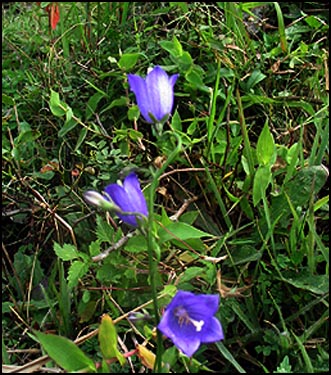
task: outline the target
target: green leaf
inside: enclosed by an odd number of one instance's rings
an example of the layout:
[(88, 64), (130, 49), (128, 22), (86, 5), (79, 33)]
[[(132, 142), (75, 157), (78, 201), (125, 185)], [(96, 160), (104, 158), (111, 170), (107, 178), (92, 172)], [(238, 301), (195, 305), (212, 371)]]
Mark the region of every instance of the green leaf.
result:
[(136, 105), (133, 106), (128, 109), (128, 119), (131, 120), (131, 121), (139, 118), (140, 112), (139, 107)]
[(282, 9), (277, 1), (272, 3), (274, 4), (277, 16), (278, 29), (280, 40), (281, 48), (284, 53), (287, 53), (288, 51), (288, 47), (286, 37), (286, 33), (283, 15), (282, 13)]
[(260, 82), (266, 78), (267, 76), (260, 71), (258, 70), (254, 70), (250, 76), (246, 84), (246, 90), (248, 90), (248, 91), (258, 84)]
[(121, 56), (119, 62), (118, 60), (118, 64), (120, 68), (126, 70), (126, 71), (132, 69), (135, 65), (140, 55), (140, 53), (126, 53)]
[(88, 129), (84, 127), (80, 130), (80, 131), (78, 139), (75, 147), (74, 152), (77, 152), (84, 141), (88, 132)]
[(56, 254), (61, 260), (66, 261), (67, 261), (79, 258), (79, 253), (74, 245), (69, 244), (65, 244), (62, 246), (56, 242), (54, 242), (54, 250)]
[(89, 246), (89, 253), (91, 257), (93, 257), (99, 254), (100, 254), (100, 245), (99, 241), (92, 241)]
[(292, 373), (292, 369), (291, 365), (289, 361), (289, 357), (286, 355), (283, 359), (279, 366), (277, 368), (275, 372), (276, 373), (284, 373), (288, 374)]
[(193, 61), (193, 60), (189, 52), (185, 51), (183, 54), (176, 59), (176, 63), (177, 63), (180, 69), (180, 70), (187, 71), (192, 67)]
[(92, 116), (96, 109), (98, 104), (102, 98), (103, 99), (105, 97), (104, 93), (96, 92), (95, 94), (91, 96), (87, 103), (86, 107), (85, 116), (85, 120), (87, 120)]
[(125, 97), (122, 97), (115, 99), (105, 108), (100, 111), (100, 115), (113, 108), (114, 107), (116, 107), (127, 106), (128, 102), (127, 98)]
[(185, 240), (197, 238), (208, 237), (213, 237), (213, 235), (209, 233), (200, 230), (186, 223), (180, 222), (174, 222), (164, 228), (160, 227), (158, 234), (160, 244), (166, 241), (175, 239), (180, 240)]
[(45, 334), (34, 330), (34, 332), (40, 343), (43, 347), (49, 356), (61, 367), (65, 370), (69, 372), (89, 372), (96, 373), (96, 369), (93, 360), (86, 356), (86, 354), (75, 344), (67, 338), (51, 334)]
[(292, 271), (283, 271), (282, 276), (283, 280), (297, 288), (300, 289), (306, 290), (315, 294), (323, 295), (328, 293), (329, 289), (329, 277), (326, 275), (314, 275), (310, 274), (308, 270), (303, 270), (299, 273)]
[(179, 280), (181, 284), (182, 283), (189, 281), (197, 276), (201, 276), (201, 275), (205, 274), (205, 269), (201, 267), (193, 267), (195, 266), (188, 268), (179, 276)]
[(2, 103), (6, 105), (13, 106), (15, 105), (15, 100), (11, 98), (11, 97), (3, 93), (2, 94)]
[(113, 358), (117, 358), (122, 366), (124, 365), (126, 361), (123, 355), (119, 351), (117, 347), (117, 335), (115, 326), (110, 316), (105, 313), (102, 317), (101, 323), (99, 329), (98, 335), (100, 347), (103, 357), (105, 360)]
[(125, 250), (130, 252), (135, 253), (147, 251), (147, 242), (145, 236), (141, 235), (137, 235), (135, 236), (130, 238), (126, 244), (125, 246)]
[(223, 263), (227, 264), (228, 263), (234, 265), (245, 264), (247, 263), (256, 261), (260, 259), (262, 255), (261, 251), (259, 251), (254, 247), (250, 245), (246, 244), (241, 246), (237, 248), (235, 252), (233, 252), (231, 261), (227, 260)]
[(181, 45), (178, 39), (177, 39), (175, 35), (173, 38), (173, 41), (166, 41), (168, 40), (160, 41), (159, 43), (163, 49), (170, 53), (170, 55), (176, 58), (180, 57), (183, 53), (183, 50)]
[(178, 131), (182, 131), (182, 125), (180, 116), (176, 110), (173, 116), (172, 115), (171, 125), (173, 129)]
[(218, 349), (225, 359), (234, 366), (239, 373), (247, 373), (235, 359), (231, 353), (222, 342), (217, 342), (215, 343)]
[(259, 167), (254, 176), (253, 189), (253, 205), (255, 206), (258, 204), (265, 194), (266, 190), (268, 186), (271, 181), (271, 173), (269, 165), (268, 167)]
[(50, 109), (53, 115), (58, 116), (56, 117), (61, 117), (65, 115), (67, 111), (68, 106), (63, 102), (60, 101), (59, 93), (56, 92), (51, 89), (50, 99), (49, 106), (50, 104)]
[(186, 80), (195, 88), (198, 88), (203, 90), (204, 91), (208, 91), (208, 87), (205, 86), (203, 81), (203, 77), (202, 76), (203, 72), (197, 69), (193, 68), (194, 69), (190, 69), (185, 75)]
[(85, 263), (81, 261), (74, 261), (71, 265), (68, 272), (68, 278), (67, 276), (68, 282), (68, 288), (72, 288), (78, 285), (78, 280), (82, 277), (87, 273), (88, 269), (88, 265)]
[(97, 237), (99, 242), (105, 242), (109, 244), (113, 243), (114, 237), (114, 231), (112, 227), (99, 215), (98, 214), (96, 220), (97, 226), (96, 231)]
[(312, 194), (317, 194), (320, 189), (322, 188), (325, 183), (328, 176), (328, 171), (324, 167), (320, 166), (310, 166), (302, 169), (290, 180), (284, 185), (284, 190), (290, 198), (292, 202), (295, 207), (304, 205), (308, 203)]
[(266, 122), (262, 131), (258, 139), (256, 151), (257, 153), (257, 158), (260, 165), (268, 165), (272, 164), (275, 160), (276, 154), (276, 150), (274, 140), (269, 128), (268, 123), (269, 122)]
[(28, 131), (21, 132), (17, 138), (17, 143), (27, 143), (32, 142), (37, 139), (41, 136), (41, 133), (37, 130), (26, 130)]
[[(59, 130), (58, 135), (60, 137), (62, 137), (70, 131), (74, 129), (77, 126), (78, 122), (70, 117), (70, 111), (68, 116), (69, 120), (65, 122), (64, 126)], [(72, 115), (72, 111), (70, 110), (71, 111), (71, 115)]]

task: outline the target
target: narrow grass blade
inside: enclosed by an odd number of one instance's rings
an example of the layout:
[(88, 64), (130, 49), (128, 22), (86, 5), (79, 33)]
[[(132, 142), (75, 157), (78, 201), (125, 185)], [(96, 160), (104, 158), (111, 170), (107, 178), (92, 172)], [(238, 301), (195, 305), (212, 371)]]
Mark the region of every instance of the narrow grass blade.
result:
[(216, 345), (219, 350), (224, 357), (226, 359), (236, 368), (239, 373), (246, 373), (246, 372), (235, 359), (229, 351), (222, 342), (216, 342)]

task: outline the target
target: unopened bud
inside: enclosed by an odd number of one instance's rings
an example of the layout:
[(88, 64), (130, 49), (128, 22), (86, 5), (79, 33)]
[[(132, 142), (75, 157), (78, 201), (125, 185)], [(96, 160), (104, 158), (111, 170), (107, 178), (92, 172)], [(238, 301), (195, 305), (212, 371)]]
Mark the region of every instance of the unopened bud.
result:
[(119, 207), (112, 202), (108, 200), (102, 195), (96, 191), (90, 190), (86, 192), (85, 191), (84, 196), (85, 200), (90, 204), (94, 205), (108, 211), (114, 211), (116, 212), (121, 211)]

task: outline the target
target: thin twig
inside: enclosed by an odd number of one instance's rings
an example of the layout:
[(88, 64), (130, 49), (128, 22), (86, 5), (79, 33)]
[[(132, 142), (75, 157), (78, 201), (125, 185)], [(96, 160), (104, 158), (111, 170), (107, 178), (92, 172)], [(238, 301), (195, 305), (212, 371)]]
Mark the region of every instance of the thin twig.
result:
[(93, 257), (92, 256), (92, 261), (97, 262), (102, 260), (108, 256), (110, 252), (116, 250), (125, 244), (135, 233), (136, 232), (130, 232), (124, 236), (117, 242), (108, 248), (103, 252)]

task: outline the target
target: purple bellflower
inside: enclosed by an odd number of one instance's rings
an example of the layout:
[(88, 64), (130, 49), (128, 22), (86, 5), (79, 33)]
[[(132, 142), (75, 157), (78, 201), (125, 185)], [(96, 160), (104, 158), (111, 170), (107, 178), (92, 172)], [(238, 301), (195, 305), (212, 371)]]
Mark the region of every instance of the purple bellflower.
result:
[(166, 309), (157, 328), (167, 337), (186, 355), (190, 357), (197, 351), (201, 343), (212, 343), (224, 339), (223, 329), (218, 319), (214, 316), (218, 309), (219, 303), (219, 295), (196, 294), (186, 291), (178, 291)]
[(172, 111), (174, 102), (174, 86), (179, 75), (180, 74), (175, 74), (169, 77), (167, 73), (159, 66), (155, 66), (147, 75), (145, 79), (137, 75), (132, 74), (128, 74), (128, 82), (132, 91), (134, 92), (140, 112), (145, 120), (149, 123), (162, 123), (167, 120)]
[[(137, 175), (132, 171), (124, 180), (122, 185), (117, 183), (111, 184), (105, 187), (105, 193), (108, 195), (115, 205), (119, 207), (122, 212), (128, 212), (132, 213), (139, 214), (146, 217), (148, 216), (148, 210), (146, 201), (142, 191), (140, 185)], [(134, 215), (126, 215), (119, 212), (115, 213), (126, 223), (132, 226), (137, 227), (141, 217)]]

